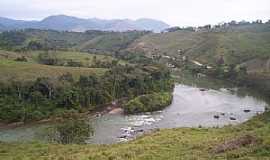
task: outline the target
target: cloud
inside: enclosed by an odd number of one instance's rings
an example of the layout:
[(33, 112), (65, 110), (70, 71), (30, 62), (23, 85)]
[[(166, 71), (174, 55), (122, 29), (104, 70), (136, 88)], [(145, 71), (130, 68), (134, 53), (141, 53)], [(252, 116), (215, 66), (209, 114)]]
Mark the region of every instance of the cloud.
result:
[(0, 4), (1, 8), (0, 12), (0, 16), (21, 19), (40, 19), (50, 15), (63, 14), (86, 18), (90, 18), (94, 17), (107, 19), (124, 18), (136, 19), (142, 17), (160, 19), (172, 25), (188, 26), (189, 25), (201, 25), (210, 23), (213, 24), (223, 21), (238, 20), (249, 20), (260, 19), (267, 20), (270, 15), (270, 0), (206, 0), (202, 1), (196, 0), (140, 0), (65, 0), (13, 0), (11, 1), (1, 1)]

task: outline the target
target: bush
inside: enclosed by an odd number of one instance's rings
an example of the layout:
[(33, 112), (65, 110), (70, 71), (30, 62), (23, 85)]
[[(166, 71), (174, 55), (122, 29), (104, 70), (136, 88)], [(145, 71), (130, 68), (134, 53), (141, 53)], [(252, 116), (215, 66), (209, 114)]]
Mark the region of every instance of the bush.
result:
[(84, 144), (87, 139), (91, 136), (93, 135), (94, 131), (92, 127), (88, 121), (82, 120), (76, 115), (72, 115), (71, 117), (64, 119), (65, 120), (63, 123), (59, 123), (52, 127), (47, 128), (47, 135), (45, 135), (50, 141), (55, 142), (62, 144), (69, 144), (73, 143), (78, 144)]
[(126, 113), (130, 114), (133, 113), (150, 112), (160, 110), (167, 106), (171, 104), (172, 100), (172, 94), (168, 92), (162, 92), (160, 93), (156, 93), (139, 96), (134, 99), (133, 99), (126, 103), (123, 107)]
[(19, 57), (15, 59), (15, 61), (22, 62), (27, 62), (28, 61), (26, 57), (24, 56), (20, 57)]

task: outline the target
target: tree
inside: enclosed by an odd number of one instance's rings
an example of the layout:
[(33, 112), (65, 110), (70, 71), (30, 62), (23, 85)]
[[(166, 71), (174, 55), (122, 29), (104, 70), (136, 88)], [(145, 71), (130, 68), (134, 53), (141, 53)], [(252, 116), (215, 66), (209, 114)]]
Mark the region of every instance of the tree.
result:
[(69, 144), (73, 143), (78, 144), (85, 144), (87, 139), (91, 136), (93, 135), (94, 131), (92, 127), (89, 122), (87, 122), (84, 120), (78, 119), (80, 118), (76, 115), (72, 115), (68, 118), (65, 118), (65, 119), (64, 123), (59, 123), (56, 125), (47, 129), (47, 136), (50, 141), (59, 143), (64, 144)]
[(49, 78), (43, 77), (41, 78), (37, 78), (37, 80), (36, 80), (34, 85), (33, 88), (34, 91), (38, 91), (40, 92), (48, 98), (48, 99), (52, 99), (53, 97), (53, 95), (55, 87), (53, 82)]
[(39, 50), (43, 49), (43, 47), (41, 43), (33, 40), (29, 42), (27, 46), (28, 49), (31, 50)]

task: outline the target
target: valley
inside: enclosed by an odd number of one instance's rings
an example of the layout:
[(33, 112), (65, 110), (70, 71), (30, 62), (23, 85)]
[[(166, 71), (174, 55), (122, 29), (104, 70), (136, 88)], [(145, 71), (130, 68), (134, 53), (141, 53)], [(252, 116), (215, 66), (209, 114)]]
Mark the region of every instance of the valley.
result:
[(167, 30), (160, 33), (154, 33), (150, 31), (136, 31), (118, 32), (93, 30), (81, 32), (29, 29), (0, 32), (0, 122), (6, 126), (13, 127), (2, 127), (0, 131), (0, 159), (10, 160), (17, 159), (27, 160), (32, 159), (120, 159), (199, 159), (243, 159), (268, 159), (270, 154), (269, 113), (270, 79), (269, 75), (270, 28), (269, 23), (255, 23), (224, 26), (200, 29), (181, 28), (175, 31)]

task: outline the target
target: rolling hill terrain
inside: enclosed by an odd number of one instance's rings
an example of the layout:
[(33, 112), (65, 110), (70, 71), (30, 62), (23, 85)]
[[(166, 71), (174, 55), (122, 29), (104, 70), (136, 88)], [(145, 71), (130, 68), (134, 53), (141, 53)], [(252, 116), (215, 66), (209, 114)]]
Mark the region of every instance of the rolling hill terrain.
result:
[(270, 24), (252, 24), (244, 26), (235, 26), (220, 30), (220, 29), (205, 31), (180, 31), (157, 34), (150, 34), (142, 37), (129, 46), (129, 50), (133, 51), (142, 52), (149, 56), (154, 55), (158, 55), (169, 56), (181, 59), (184, 56), (202, 63), (212, 65), (217, 65), (217, 61), (220, 57), (224, 57), (224, 63), (229, 65), (232, 64), (246, 65), (249, 72), (256, 72), (269, 71), (270, 49)]
[(0, 48), (8, 50), (15, 50), (19, 51), (24, 50), (45, 50), (43, 49), (52, 50), (75, 50), (88, 52), (93, 53), (99, 53), (104, 54), (110, 52), (118, 51), (125, 48), (130, 44), (136, 39), (146, 34), (151, 33), (147, 31), (138, 31), (120, 32), (98, 31), (95, 30), (83, 32), (70, 32), (50, 30), (26, 29), (25, 30), (13, 31), (4, 32), (0, 34)]
[[(183, 29), (170, 32), (166, 32), (158, 34), (148, 34), (134, 41), (126, 50), (130, 52), (143, 53), (147, 56), (167, 64), (170, 68), (170, 63), (181, 68), (185, 68), (191, 64), (195, 72), (200, 72), (209, 73), (216, 78), (227, 79), (231, 81), (237, 81), (236, 83), (243, 85), (247, 85), (264, 92), (269, 95), (270, 89), (270, 23), (259, 24), (257, 23), (237, 25), (232, 25), (224, 27), (219, 27), (208, 29), (187, 30)], [(237, 74), (241, 69), (245, 72), (245, 76)], [(209, 68), (206, 71), (205, 68)]]
[[(30, 29), (17, 31), (3, 32), (0, 36), (0, 93), (0, 118), (9, 122), (13, 122), (44, 119), (54, 115), (65, 115), (70, 116), (67, 111), (83, 112), (85, 110), (92, 110), (97, 106), (103, 105), (124, 97), (132, 98), (155, 92), (172, 92), (172, 81), (170, 77), (170, 72), (164, 64), (174, 62), (182, 67), (170, 67), (174, 70), (183, 70), (189, 67), (189, 62), (194, 63), (202, 69), (208, 70), (215, 69), (222, 69), (221, 73), (228, 72), (228, 67), (232, 66), (232, 70), (244, 67), (246, 71), (244, 77), (254, 85), (252, 89), (256, 89), (268, 99), (270, 95), (270, 74), (269, 70), (270, 62), (270, 24), (250, 24), (203, 30), (181, 30), (157, 34), (148, 32), (115, 32), (89, 31), (82, 33), (45, 30), (36, 30)], [(125, 143), (106, 145), (61, 144), (37, 142), (29, 143), (9, 142), (0, 142), (0, 159), (11, 160), (17, 159), (22, 160), (36, 159), (45, 160), (51, 159), (90, 160), (144, 160), (185, 159), (189, 160), (200, 159), (205, 160), (214, 159), (218, 160), (231, 159), (269, 160), (270, 154), (270, 112), (266, 109), (265, 113), (261, 114), (242, 124), (235, 126), (228, 126), (221, 128), (200, 128), (158, 129), (135, 140)], [(140, 101), (147, 103), (151, 101), (145, 96), (130, 101), (136, 112), (136, 106), (145, 107)], [(131, 65), (132, 61), (124, 61), (129, 58), (138, 62)], [(159, 64), (163, 59), (167, 60), (163, 65)], [(232, 73), (232, 77), (237, 79), (237, 75)], [(16, 82), (7, 85), (12, 79)], [(32, 81), (32, 83), (25, 83), (25, 81)], [(160, 104), (158, 101), (153, 104)]]

